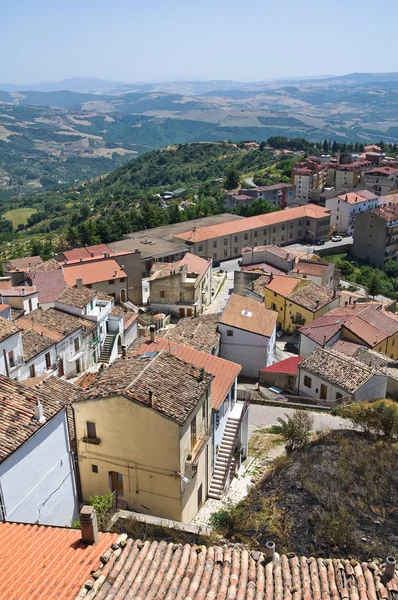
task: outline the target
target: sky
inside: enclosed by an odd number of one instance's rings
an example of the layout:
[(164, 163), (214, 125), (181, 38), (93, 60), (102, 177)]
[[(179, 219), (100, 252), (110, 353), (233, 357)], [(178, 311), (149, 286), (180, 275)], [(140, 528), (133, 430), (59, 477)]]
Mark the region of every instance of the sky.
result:
[(46, 81), (57, 81), (71, 77), (93, 77), (119, 82), (151, 82), (155, 81), (227, 79), (241, 81), (260, 81), (269, 79), (300, 76), (334, 75), (355, 72), (385, 72), (398, 70), (396, 50), (396, 18), (398, 14), (397, 0), (356, 0), (182, 0), (20, 0), (16, 1), (0, 0), (0, 82), (28, 84)]

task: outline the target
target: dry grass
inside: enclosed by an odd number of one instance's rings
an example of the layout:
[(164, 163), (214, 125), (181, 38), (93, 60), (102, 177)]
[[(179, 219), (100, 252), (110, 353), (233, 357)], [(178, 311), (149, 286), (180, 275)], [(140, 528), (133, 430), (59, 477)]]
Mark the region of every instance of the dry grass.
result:
[(267, 429), (260, 429), (255, 430), (251, 436), (249, 442), (248, 450), (249, 455), (260, 460), (266, 459), (269, 453), (275, 446), (284, 443), (281, 435), (269, 433)]

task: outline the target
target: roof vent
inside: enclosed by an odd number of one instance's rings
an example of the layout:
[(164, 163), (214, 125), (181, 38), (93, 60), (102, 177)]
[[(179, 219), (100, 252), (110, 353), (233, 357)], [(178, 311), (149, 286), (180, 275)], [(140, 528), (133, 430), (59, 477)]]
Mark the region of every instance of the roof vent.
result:
[(386, 559), (385, 569), (384, 573), (387, 578), (393, 578), (395, 573), (396, 561), (395, 557), (389, 555)]
[(42, 423), (41, 424), (45, 422), (44, 414), (43, 410), (43, 406), (40, 402), (40, 400), (37, 400), (36, 403), (34, 414), (34, 419), (40, 423)]
[(243, 310), (241, 314), (247, 317), (251, 317), (252, 316), (252, 312), (245, 310)]

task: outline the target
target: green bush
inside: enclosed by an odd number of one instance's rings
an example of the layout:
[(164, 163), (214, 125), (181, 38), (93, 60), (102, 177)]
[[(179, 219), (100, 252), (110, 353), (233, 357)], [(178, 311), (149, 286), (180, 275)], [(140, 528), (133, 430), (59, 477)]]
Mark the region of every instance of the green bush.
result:
[(374, 402), (366, 402), (353, 404), (342, 408), (338, 411), (339, 415), (350, 420), (355, 426), (360, 427), (366, 433), (378, 437), (382, 437), (390, 439), (398, 435), (398, 405), (394, 402), (390, 400), (381, 400)]
[(346, 507), (341, 507), (321, 516), (317, 524), (317, 532), (320, 537), (324, 538), (327, 543), (340, 548), (345, 546), (351, 543), (354, 537), (355, 527), (355, 520)]
[(286, 419), (278, 418), (278, 421), (280, 425), (280, 433), (284, 439), (286, 444), (286, 450), (289, 452), (302, 448), (309, 442), (314, 420), (312, 414), (307, 411), (299, 410), (295, 410), (292, 415), (287, 417)]

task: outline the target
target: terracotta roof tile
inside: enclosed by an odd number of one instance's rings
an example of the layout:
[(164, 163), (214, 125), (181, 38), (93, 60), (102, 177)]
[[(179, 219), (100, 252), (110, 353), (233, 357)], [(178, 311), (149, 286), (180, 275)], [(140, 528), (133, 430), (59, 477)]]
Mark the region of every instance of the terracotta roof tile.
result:
[(267, 289), (280, 295), (287, 298), (297, 287), (304, 284), (297, 278), (284, 275), (274, 275), (267, 285)]
[(216, 225), (198, 228), (194, 231), (189, 231), (185, 233), (175, 234), (175, 238), (194, 242), (198, 242), (227, 235), (267, 226), (287, 221), (294, 219), (310, 217), (315, 218), (324, 218), (330, 216), (330, 210), (315, 205), (298, 207), (251, 217), (236, 221), (231, 221)]
[(241, 370), (241, 366), (235, 363), (210, 354), (193, 349), (171, 341), (166, 338), (157, 337), (155, 342), (151, 342), (148, 338), (144, 341), (138, 338), (129, 349), (128, 354), (134, 355), (163, 350), (199, 368), (203, 368), (214, 377), (212, 384), (212, 405), (215, 410), (219, 409), (233, 383)]
[(342, 562), (338, 559), (325, 559), (291, 555), (276, 556), (271, 562), (261, 553), (223, 546), (202, 546), (133, 540), (129, 539), (108, 577), (97, 591), (90, 595), (90, 600), (108, 600), (116, 598), (133, 598), (142, 600), (160, 598), (171, 600), (178, 597), (195, 600), (235, 599), (240, 600), (301, 600), (341, 600), (348, 599), (375, 600), (379, 597), (386, 598), (390, 595), (385, 588), (396, 589), (397, 585), (396, 577), (386, 584), (381, 570), (377, 564), (359, 563), (354, 567), (347, 561)]
[(25, 361), (28, 361), (54, 344), (54, 341), (49, 338), (34, 331), (30, 330), (22, 330), (22, 335), (23, 357)]
[(21, 330), (21, 326), (20, 325), (6, 319), (2, 317), (0, 317), (0, 341), (2, 341), (13, 335), (17, 333)]
[(33, 256), (24, 258), (16, 259), (11, 259), (6, 262), (8, 270), (14, 270), (18, 269), (22, 271), (27, 269), (28, 267), (32, 267), (39, 264), (43, 262), (42, 258), (39, 256)]
[(211, 260), (208, 260), (195, 255), (188, 252), (179, 262), (179, 265), (182, 266), (187, 265), (188, 273), (198, 273), (199, 277), (202, 278), (211, 264)]
[(232, 294), (229, 299), (219, 322), (224, 325), (230, 326), (263, 336), (270, 337), (275, 329), (278, 316), (277, 312), (266, 308), (265, 304), (256, 300), (235, 294)]
[(302, 334), (319, 344), (323, 344), (324, 341), (328, 341), (334, 337), (341, 329), (343, 324), (361, 311), (363, 308), (352, 305), (345, 307), (338, 307), (330, 311), (326, 314), (316, 319), (310, 323), (304, 326), (300, 330), (300, 334)]
[(36, 272), (30, 276), (39, 294), (39, 303), (42, 304), (52, 303), (66, 287), (66, 283), (64, 277), (62, 269), (57, 270), (52, 270), (40, 272)]
[(311, 281), (310, 281), (289, 295), (288, 299), (310, 311), (315, 311), (329, 304), (334, 298), (334, 292)]
[(11, 523), (0, 523), (0, 556), (2, 567), (0, 575), (0, 597), (5, 600), (73, 600), (86, 580), (90, 578), (90, 574), (101, 565), (100, 558), (118, 538), (118, 534), (100, 533), (98, 544), (88, 545), (81, 543), (81, 530)]
[(298, 273), (321, 277), (325, 271), (329, 266), (328, 264), (319, 261), (315, 261), (311, 262), (312, 261), (298, 260), (292, 272), (294, 273)]
[(105, 244), (99, 244), (92, 246), (87, 246), (80, 248), (76, 248), (62, 253), (67, 261), (79, 260), (81, 258), (90, 258), (98, 256), (101, 257), (103, 256), (102, 252), (106, 252), (112, 254), (112, 250)]
[(10, 305), (6, 303), (0, 303), (0, 312), (4, 311), (10, 308)]
[(183, 345), (191, 347), (206, 352), (212, 352), (219, 347), (220, 335), (217, 331), (218, 323), (221, 313), (210, 313), (192, 317), (187, 317), (179, 320), (178, 324), (174, 327), (168, 328), (164, 333), (164, 337), (177, 342)]
[(97, 295), (95, 291), (91, 289), (83, 287), (82, 289), (74, 288), (67, 288), (57, 297), (57, 301), (66, 305), (82, 309), (94, 299)]
[(48, 310), (36, 309), (18, 320), (18, 324), (24, 329), (31, 329), (46, 336), (55, 341), (59, 341), (66, 336), (81, 328), (84, 337), (95, 328), (95, 323), (86, 319), (75, 316), (61, 311), (54, 308), (49, 308)]
[(303, 357), (298, 356), (294, 356), (286, 359), (273, 364), (267, 367), (260, 369), (260, 372), (269, 373), (279, 373), (291, 375), (296, 375), (298, 371), (298, 365), (303, 361)]
[(77, 278), (82, 278), (83, 282), (85, 286), (94, 284), (100, 282), (121, 278), (125, 278), (126, 274), (114, 259), (105, 259), (101, 261), (95, 261), (87, 263), (78, 264), (71, 266), (65, 266), (63, 270), (66, 283), (71, 287), (75, 286)]
[(46, 272), (51, 271), (62, 270), (62, 267), (60, 263), (56, 260), (52, 258), (48, 260), (32, 266), (32, 267), (28, 269), (29, 273), (31, 272), (33, 273)]

